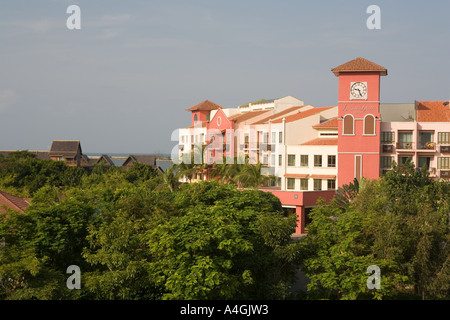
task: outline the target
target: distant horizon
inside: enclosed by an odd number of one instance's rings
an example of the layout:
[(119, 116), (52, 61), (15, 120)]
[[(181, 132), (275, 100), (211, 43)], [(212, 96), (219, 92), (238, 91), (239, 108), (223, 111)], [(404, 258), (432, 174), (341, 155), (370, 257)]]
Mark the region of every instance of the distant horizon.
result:
[[(410, 103), (416, 101), (446, 101), (450, 99), (450, 63), (448, 59), (450, 31), (447, 14), (450, 10), (450, 1), (376, 0), (381, 12), (381, 29), (371, 29), (366, 25), (371, 15), (366, 12), (372, 2), (356, 0), (335, 1), (325, 0), (320, 2), (283, 0), (211, 1), (155, 1), (79, 0), (67, 1), (43, 0), (39, 1), (3, 0), (0, 12), (0, 69), (2, 73), (0, 80), (0, 149), (48, 150), (53, 137), (64, 140), (80, 140), (85, 150), (119, 150), (129, 154), (170, 153), (178, 142), (170, 140), (175, 129), (190, 126), (190, 116), (185, 110), (205, 100), (211, 101), (225, 108), (233, 108), (251, 101), (279, 98), (290, 95), (315, 107), (337, 105), (338, 81), (331, 69), (360, 56), (388, 69), (388, 75), (381, 80), (381, 102)], [(69, 30), (67, 8), (74, 3), (81, 9), (81, 30)]]

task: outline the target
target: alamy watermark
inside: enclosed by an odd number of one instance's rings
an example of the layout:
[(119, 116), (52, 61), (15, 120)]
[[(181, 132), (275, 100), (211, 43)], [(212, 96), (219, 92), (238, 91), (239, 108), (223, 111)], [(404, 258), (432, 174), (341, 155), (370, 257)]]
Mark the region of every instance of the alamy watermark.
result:
[(67, 278), (66, 284), (67, 288), (71, 290), (76, 289), (78, 290), (81, 289), (81, 271), (79, 266), (75, 265), (71, 265), (67, 268), (66, 273), (71, 274), (73, 274)]
[(368, 277), (367, 282), (367, 288), (370, 290), (377, 289), (377, 290), (381, 289), (381, 270), (378, 266), (374, 265), (372, 265), (367, 268), (367, 273), (368, 273), (372, 275)]
[(381, 10), (379, 6), (375, 5), (372, 5), (367, 8), (366, 13), (372, 15), (366, 20), (366, 25), (369, 30), (380, 29), (381, 29)]

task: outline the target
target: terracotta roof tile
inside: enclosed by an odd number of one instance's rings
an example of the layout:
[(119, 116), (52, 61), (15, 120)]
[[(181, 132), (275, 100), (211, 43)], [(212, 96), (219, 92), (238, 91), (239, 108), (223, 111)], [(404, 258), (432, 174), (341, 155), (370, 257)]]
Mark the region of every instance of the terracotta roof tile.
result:
[(222, 107), (208, 100), (206, 100), (194, 106), (187, 109), (185, 110), (188, 111), (209, 111), (213, 110), (222, 109)]
[(15, 210), (23, 213), (25, 209), (29, 204), (29, 202), (24, 199), (10, 194), (3, 191), (0, 191), (0, 213), (4, 212), (4, 208), (1, 207), (5, 206), (9, 209)]
[[(334, 107), (315, 107), (317, 108), (310, 109), (303, 112), (301, 112), (285, 117), (286, 121), (286, 122), (290, 122), (305, 118), (316, 114), (323, 111), (333, 108)], [(272, 121), (272, 123), (281, 123), (282, 121), (282, 119), (279, 119)]]
[(338, 143), (338, 139), (336, 138), (316, 138), (316, 139), (300, 144), (303, 145), (337, 145)]
[(267, 113), (272, 112), (269, 110), (263, 110), (259, 111), (251, 111), (243, 113), (236, 114), (228, 118), (230, 121), (241, 122), (246, 121), (254, 117)]
[[(300, 109), (306, 107), (304, 106), (293, 106), (295, 107), (291, 107), (279, 112), (268, 116), (262, 119), (255, 123), (256, 124), (263, 124), (269, 121), (270, 120), (275, 120), (284, 115)], [(298, 112), (300, 112), (299, 110)]]
[(444, 105), (444, 101), (417, 101), (417, 122), (450, 122), (450, 105)]
[(313, 126), (313, 128), (321, 129), (322, 128), (326, 128), (324, 129), (330, 128), (334, 128), (332, 129), (338, 128), (338, 122), (337, 118), (333, 118), (333, 119), (327, 121), (323, 123), (316, 125)]
[(311, 175), (310, 178), (317, 179), (336, 179), (336, 175), (324, 175), (314, 174), (316, 175)]
[(381, 76), (386, 76), (387, 74), (387, 69), (381, 66), (366, 59), (359, 57), (357, 58), (332, 69), (331, 71), (337, 76), (342, 72), (368, 71), (375, 71), (380, 72)]

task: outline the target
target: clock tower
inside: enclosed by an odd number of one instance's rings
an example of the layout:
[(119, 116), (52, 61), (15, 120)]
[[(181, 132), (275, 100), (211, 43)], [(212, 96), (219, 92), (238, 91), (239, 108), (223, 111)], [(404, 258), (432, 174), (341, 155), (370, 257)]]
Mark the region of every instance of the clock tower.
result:
[(380, 77), (387, 75), (387, 69), (363, 58), (357, 58), (331, 70), (339, 79), (338, 102), (338, 187), (353, 181), (355, 177), (358, 181), (363, 177), (370, 179), (379, 178), (380, 168)]

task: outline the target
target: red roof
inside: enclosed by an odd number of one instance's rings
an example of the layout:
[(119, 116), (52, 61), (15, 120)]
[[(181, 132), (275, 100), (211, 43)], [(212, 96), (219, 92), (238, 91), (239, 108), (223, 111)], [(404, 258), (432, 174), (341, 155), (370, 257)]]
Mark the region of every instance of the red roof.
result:
[(306, 142), (300, 145), (337, 145), (338, 143), (338, 139), (336, 138), (316, 138), (316, 139)]
[[(299, 120), (316, 114), (323, 111), (333, 108), (334, 107), (318, 107), (314, 108), (285, 117), (286, 122), (291, 122)], [(282, 119), (276, 119), (278, 120), (275, 120), (271, 123), (282, 123)]]
[(242, 113), (236, 114), (227, 118), (231, 121), (240, 122), (246, 121), (252, 118), (271, 111), (266, 110), (262, 110), (260, 111), (253, 111)]
[(213, 110), (222, 109), (222, 107), (208, 100), (206, 100), (190, 108), (186, 109), (186, 111), (209, 111)]
[(18, 211), (23, 213), (25, 209), (29, 204), (29, 202), (25, 199), (12, 195), (3, 191), (0, 191), (0, 213), (6, 212), (4, 207), (6, 207), (6, 209), (10, 209)]
[(342, 72), (352, 72), (369, 71), (367, 72), (373, 71), (380, 72), (380, 75), (385, 76), (387, 75), (387, 69), (381, 66), (366, 59), (359, 57), (357, 58), (332, 69), (331, 71), (337, 76)]
[(450, 104), (444, 105), (445, 101), (417, 101), (417, 122), (450, 122)]
[(338, 128), (338, 122), (337, 118), (333, 118), (333, 119), (327, 121), (323, 123), (316, 125), (313, 126), (313, 128), (321, 129), (322, 128), (326, 128), (324, 129), (331, 128)]
[[(279, 112), (268, 116), (262, 119), (255, 123), (256, 124), (263, 124), (270, 120), (273, 120), (279, 118), (284, 115), (294, 111), (306, 107), (304, 106), (293, 106), (295, 107), (291, 107)], [(299, 110), (298, 112), (300, 112)]]

